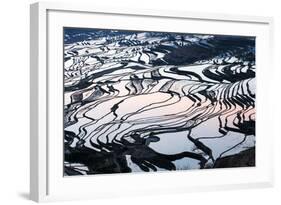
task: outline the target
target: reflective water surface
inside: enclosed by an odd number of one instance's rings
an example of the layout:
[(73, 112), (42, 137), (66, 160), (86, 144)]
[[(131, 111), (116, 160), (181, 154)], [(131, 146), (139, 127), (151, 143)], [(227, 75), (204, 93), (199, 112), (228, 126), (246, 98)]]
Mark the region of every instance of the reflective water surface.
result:
[(96, 29), (64, 28), (64, 175), (81, 175), (115, 173), (160, 171), (255, 166), (255, 41), (255, 37), (192, 34), (132, 31), (123, 31)]

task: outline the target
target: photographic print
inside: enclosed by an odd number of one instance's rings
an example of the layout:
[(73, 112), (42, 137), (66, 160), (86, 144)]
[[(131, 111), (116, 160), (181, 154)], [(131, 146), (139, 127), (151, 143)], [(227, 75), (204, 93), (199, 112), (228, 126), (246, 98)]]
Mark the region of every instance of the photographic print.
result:
[(220, 35), (206, 34), (162, 32), (152, 31), (135, 31), (108, 29), (64, 27), (63, 39), (64, 43), (63, 63), (64, 83), (64, 176), (142, 172), (147, 172), (238, 167), (255, 167), (255, 97), (256, 89), (255, 36)]

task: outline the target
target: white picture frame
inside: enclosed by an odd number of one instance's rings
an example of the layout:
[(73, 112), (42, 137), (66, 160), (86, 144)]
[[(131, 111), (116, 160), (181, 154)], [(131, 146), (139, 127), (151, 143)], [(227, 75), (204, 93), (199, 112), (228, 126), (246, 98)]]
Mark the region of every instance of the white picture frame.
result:
[[(30, 116), (30, 199), (38, 202), (45, 201), (80, 199), (91, 199), (103, 197), (107, 197), (161, 193), (175, 193), (191, 191), (218, 190), (240, 188), (263, 187), (273, 186), (273, 131), (269, 129), (272, 117), (273, 108), (269, 99), (271, 85), (268, 74), (274, 72), (272, 64), (273, 36), (273, 19), (269, 17), (248, 16), (178, 11), (165, 11), (116, 8), (98, 8), (93, 4), (55, 3), (40, 2), (31, 5), (30, 20)], [(205, 33), (216, 33), (245, 35), (249, 34), (257, 36), (257, 130), (256, 167), (250, 168), (223, 169), (168, 172), (153, 174), (123, 174), (76, 177), (63, 177), (60, 164), (63, 157), (62, 150), (62, 117), (60, 108), (62, 101), (60, 84), (63, 69), (62, 65), (61, 44), (62, 40), (61, 27), (71, 25), (85, 27), (106, 27), (111, 24), (115, 28), (138, 29), (154, 29), (145, 23), (154, 20), (164, 24), (156, 30), (171, 31), (188, 31), (178, 26), (184, 23), (190, 25), (190, 30)], [(92, 21), (93, 16), (97, 19), (109, 18), (109, 20)], [(121, 25), (116, 25), (112, 16), (119, 21)], [(53, 68), (61, 66), (61, 72)], [(80, 187), (74, 191), (72, 187)], [(129, 21), (126, 25), (124, 19)], [(109, 25), (110, 18), (113, 22)], [(54, 135), (59, 136), (54, 139)]]

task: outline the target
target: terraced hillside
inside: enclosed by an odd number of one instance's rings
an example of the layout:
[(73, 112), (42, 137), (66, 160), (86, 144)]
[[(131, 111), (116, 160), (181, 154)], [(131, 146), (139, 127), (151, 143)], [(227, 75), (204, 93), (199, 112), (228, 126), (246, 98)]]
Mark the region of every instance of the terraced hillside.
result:
[(64, 175), (73, 175), (96, 174), (149, 171), (201, 169), (224, 167), (234, 167), (255, 166), (255, 37), (169, 33), (157, 32), (123, 31), (96, 29), (64, 28)]

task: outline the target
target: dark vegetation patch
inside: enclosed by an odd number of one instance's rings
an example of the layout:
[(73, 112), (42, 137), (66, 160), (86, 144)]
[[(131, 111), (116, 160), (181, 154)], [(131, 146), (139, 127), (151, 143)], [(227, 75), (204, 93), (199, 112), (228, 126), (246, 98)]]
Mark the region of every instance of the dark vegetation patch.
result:
[(246, 48), (255, 46), (255, 40), (252, 38), (232, 36), (216, 36), (210, 40), (206, 40), (206, 42), (213, 46), (208, 46), (198, 43), (180, 47), (174, 49), (170, 49), (173, 47), (167, 47), (163, 48), (163, 45), (155, 50), (157, 51), (170, 50), (170, 53), (165, 54), (164, 61), (159, 60), (153, 61), (154, 65), (165, 64), (165, 62), (175, 65), (190, 64), (200, 60), (206, 60), (211, 59), (215, 57), (229, 53), (233, 53), (232, 57), (233, 56), (239, 57), (244, 60), (255, 61), (255, 54), (254, 50), (245, 53)]
[(214, 168), (222, 168), (241, 167), (251, 167), (255, 166), (255, 147), (248, 149), (237, 154), (224, 157), (221, 158), (217, 160), (214, 166)]

